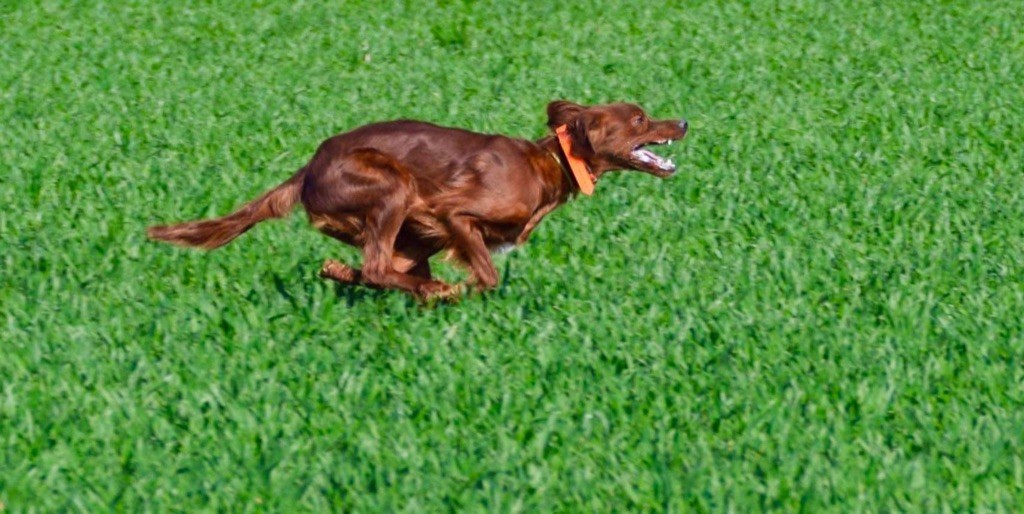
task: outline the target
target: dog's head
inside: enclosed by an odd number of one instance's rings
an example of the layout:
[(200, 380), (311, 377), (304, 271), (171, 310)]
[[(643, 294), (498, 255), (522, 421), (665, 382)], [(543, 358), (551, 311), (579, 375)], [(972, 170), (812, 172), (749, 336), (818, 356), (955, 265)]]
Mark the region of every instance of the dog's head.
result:
[(617, 103), (605, 105), (585, 106), (562, 100), (552, 102), (547, 106), (548, 126), (552, 129), (565, 125), (572, 141), (572, 154), (586, 161), (595, 177), (609, 170), (624, 169), (640, 171), (664, 178), (673, 175), (677, 167), (671, 160), (659, 156), (646, 147), (667, 144), (683, 138), (687, 134), (688, 125), (685, 120), (651, 120), (640, 106), (626, 103)]

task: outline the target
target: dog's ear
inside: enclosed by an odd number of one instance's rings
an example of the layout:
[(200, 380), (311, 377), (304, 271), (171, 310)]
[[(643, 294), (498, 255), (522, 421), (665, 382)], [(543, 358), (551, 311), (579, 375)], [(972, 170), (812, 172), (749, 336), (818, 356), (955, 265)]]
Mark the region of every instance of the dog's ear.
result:
[(547, 107), (548, 121), (549, 128), (553, 130), (559, 126), (564, 125), (569, 125), (585, 110), (584, 106), (571, 102), (563, 100), (557, 100), (549, 103)]

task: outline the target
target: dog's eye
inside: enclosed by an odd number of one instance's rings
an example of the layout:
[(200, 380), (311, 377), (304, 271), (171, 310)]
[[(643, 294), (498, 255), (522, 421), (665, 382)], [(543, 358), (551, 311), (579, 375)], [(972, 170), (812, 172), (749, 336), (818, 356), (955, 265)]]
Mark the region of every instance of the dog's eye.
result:
[(634, 117), (633, 122), (634, 126), (639, 126), (643, 124), (645, 120), (645, 115), (641, 114)]

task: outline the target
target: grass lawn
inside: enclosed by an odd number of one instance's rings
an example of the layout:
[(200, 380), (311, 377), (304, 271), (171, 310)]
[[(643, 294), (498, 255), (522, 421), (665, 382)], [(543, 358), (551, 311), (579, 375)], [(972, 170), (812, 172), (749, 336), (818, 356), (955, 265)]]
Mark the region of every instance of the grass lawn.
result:
[[(1021, 511), (1024, 507), (1024, 5), (1020, 1), (818, 2), (805, 0), (648, 3), (608, 2), (348, 2), (328, 8), (317, 2), (35, 1), (0, 5), (0, 511), (259, 511), (498, 512), (691, 511)], [(306, 161), (323, 138), (371, 121), (405, 117), (532, 138), (544, 135), (544, 105), (557, 97), (585, 103), (634, 100), (656, 117), (688, 117), (691, 135), (667, 151), (681, 171), (665, 182), (643, 174), (616, 174), (545, 219), (526, 246), (495, 258), (502, 282), (497, 292), (428, 310), (400, 294), (338, 287), (315, 277), (325, 257), (356, 263), (358, 253), (312, 231), (300, 209), (284, 221), (264, 223), (220, 251), (204, 253), (148, 242), (143, 229), (151, 224), (224, 214), (285, 179)], [(437, 260), (441, 275), (454, 280), (462, 272)]]

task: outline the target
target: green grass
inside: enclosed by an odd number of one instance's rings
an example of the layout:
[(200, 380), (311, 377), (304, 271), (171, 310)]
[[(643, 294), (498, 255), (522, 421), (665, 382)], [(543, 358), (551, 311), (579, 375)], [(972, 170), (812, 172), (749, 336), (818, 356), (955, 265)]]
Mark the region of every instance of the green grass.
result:
[[(311, 2), (40, 2), (0, 3), (0, 454), (0, 511), (564, 511), (1020, 511), (1024, 506), (1024, 36), (1024, 4), (1015, 1), (687, 2), (680, 5), (574, 2), (548, 7), (526, 2), (353, 2), (330, 8)], [(300, 211), (284, 222), (266, 223), (214, 254), (185, 251), (145, 240), (148, 224), (223, 214), (290, 176), (326, 136), (374, 120), (408, 117), (532, 138), (543, 134), (545, 102), (560, 97), (588, 103), (635, 100), (656, 116), (687, 116), (692, 134), (669, 152), (682, 172), (666, 182), (641, 174), (619, 174), (546, 218), (525, 247), (495, 259), (503, 280), (497, 292), (434, 309), (424, 309), (400, 294), (338, 288), (315, 277), (327, 257), (354, 262), (358, 255), (309, 229)], [(438, 263), (444, 277), (459, 277), (459, 271)]]

